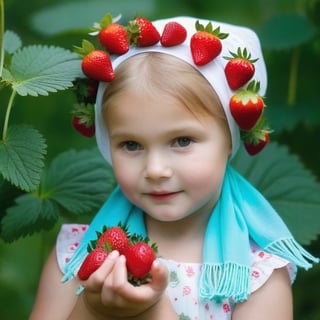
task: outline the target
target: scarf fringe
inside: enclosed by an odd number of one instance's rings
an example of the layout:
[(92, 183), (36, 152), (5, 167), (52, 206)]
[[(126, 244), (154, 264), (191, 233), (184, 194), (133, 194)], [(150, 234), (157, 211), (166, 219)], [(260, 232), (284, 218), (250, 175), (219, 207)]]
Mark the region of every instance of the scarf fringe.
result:
[(290, 261), (292, 263), (307, 270), (312, 267), (312, 263), (318, 263), (319, 259), (315, 257), (308, 252), (292, 238), (285, 239), (281, 239), (270, 244), (264, 248), (265, 251), (276, 255)]
[(241, 302), (247, 300), (250, 293), (250, 268), (247, 266), (237, 264), (237, 263), (230, 262), (223, 264), (215, 264), (207, 263), (203, 264), (200, 279), (200, 299), (205, 300), (213, 300), (218, 303), (221, 303), (223, 299), (232, 297), (237, 302)]

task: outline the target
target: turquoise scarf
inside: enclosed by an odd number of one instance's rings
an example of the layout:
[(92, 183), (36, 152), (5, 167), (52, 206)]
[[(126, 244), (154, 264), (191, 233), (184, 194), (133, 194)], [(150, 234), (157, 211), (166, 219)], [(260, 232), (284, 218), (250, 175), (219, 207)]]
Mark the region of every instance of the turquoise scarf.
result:
[[(226, 298), (233, 298), (237, 303), (246, 300), (250, 293), (250, 238), (254, 241), (258, 246), (267, 252), (283, 257), (295, 265), (307, 269), (311, 267), (311, 263), (320, 261), (311, 255), (298, 244), (282, 220), (269, 203), (255, 188), (228, 164), (226, 171), (220, 199), (213, 210), (205, 233), (203, 255), (203, 266), (200, 281), (200, 298), (204, 300), (214, 300), (218, 302)], [(143, 211), (129, 202), (118, 186), (96, 215), (77, 250), (65, 268), (65, 274), (62, 281), (67, 281), (73, 278), (87, 254), (87, 245), (91, 240), (96, 238), (96, 231), (101, 231), (103, 225), (111, 226), (116, 225), (120, 222), (128, 225), (129, 232), (147, 236), (143, 218)]]

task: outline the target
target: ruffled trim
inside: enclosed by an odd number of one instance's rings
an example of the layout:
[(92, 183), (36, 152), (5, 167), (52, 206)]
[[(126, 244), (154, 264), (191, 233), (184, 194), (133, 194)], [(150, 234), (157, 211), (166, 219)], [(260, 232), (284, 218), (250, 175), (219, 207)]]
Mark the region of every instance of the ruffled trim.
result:
[(56, 246), (56, 253), (58, 265), (62, 272), (64, 272), (65, 265), (66, 265), (74, 254), (81, 242), (86, 232), (89, 227), (87, 224), (63, 224), (57, 237)]

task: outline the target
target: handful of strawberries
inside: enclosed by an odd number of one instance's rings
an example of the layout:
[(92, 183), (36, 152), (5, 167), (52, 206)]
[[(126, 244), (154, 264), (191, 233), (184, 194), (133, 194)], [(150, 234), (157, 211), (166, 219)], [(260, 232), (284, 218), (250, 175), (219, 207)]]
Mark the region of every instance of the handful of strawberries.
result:
[(120, 225), (117, 226), (109, 227), (110, 228), (104, 227), (102, 233), (97, 232), (97, 239), (92, 241), (88, 247), (89, 254), (87, 255), (79, 269), (78, 274), (79, 279), (86, 280), (90, 277), (90, 275), (100, 267), (111, 251), (116, 250), (122, 255), (126, 256), (126, 265), (128, 272), (128, 279), (132, 284), (137, 285), (143, 284), (148, 280), (151, 267), (153, 262), (156, 258), (157, 252), (157, 246), (154, 244), (149, 244), (149, 239), (135, 234), (130, 236), (126, 228)]

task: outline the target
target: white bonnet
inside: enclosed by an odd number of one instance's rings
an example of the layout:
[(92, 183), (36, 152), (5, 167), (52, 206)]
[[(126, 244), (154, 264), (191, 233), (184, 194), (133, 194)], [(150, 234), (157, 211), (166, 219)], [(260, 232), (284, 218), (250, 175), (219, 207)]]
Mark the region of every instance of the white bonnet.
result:
[[(164, 47), (159, 43), (149, 47), (143, 47), (131, 46), (129, 50), (126, 54), (116, 57), (112, 62), (114, 71), (124, 61), (137, 54), (147, 52), (159, 52), (169, 54), (181, 59), (195, 67), (208, 81), (212, 86), (217, 94), (224, 109), (227, 118), (232, 139), (232, 156), (236, 153), (240, 144), (240, 131), (230, 112), (229, 105), (229, 101), (235, 92), (230, 89), (224, 72), (224, 68), (228, 61), (224, 57), (229, 57), (231, 52), (237, 52), (239, 47), (242, 49), (246, 48), (251, 55), (252, 59), (258, 59), (255, 63), (255, 73), (253, 79), (260, 82), (260, 89), (258, 93), (261, 97), (265, 95), (267, 84), (267, 76), (265, 64), (259, 40), (255, 32), (248, 28), (210, 20), (199, 19), (191, 17), (173, 17), (152, 22), (161, 35), (164, 27), (168, 22), (173, 21), (177, 22), (184, 26), (187, 31), (187, 38), (183, 43), (172, 47)], [(197, 20), (205, 26), (211, 21), (214, 29), (219, 26), (222, 33), (228, 33), (228, 37), (222, 40), (222, 51), (219, 56), (209, 63), (203, 66), (196, 66), (193, 61), (190, 48), (190, 39), (196, 31), (195, 25)], [(101, 110), (104, 91), (106, 84), (100, 83), (96, 99), (95, 114), (96, 138), (98, 147), (106, 160), (111, 164), (111, 157), (109, 147), (109, 139), (107, 130), (101, 114)]]

